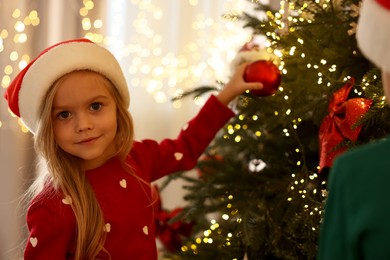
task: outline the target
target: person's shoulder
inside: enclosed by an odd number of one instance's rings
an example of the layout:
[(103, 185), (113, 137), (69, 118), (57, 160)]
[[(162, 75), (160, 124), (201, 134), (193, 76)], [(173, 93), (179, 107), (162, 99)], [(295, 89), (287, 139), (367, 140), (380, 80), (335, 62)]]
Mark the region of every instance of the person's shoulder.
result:
[[(33, 210), (34, 208), (45, 207), (49, 209), (55, 210), (60, 205), (67, 201), (67, 199), (63, 194), (62, 192), (56, 189), (50, 184), (43, 186), (42, 192), (41, 190), (32, 200), (30, 204), (30, 210)], [(70, 200), (69, 197), (68, 200)], [(70, 201), (69, 204), (71, 203)]]
[[(332, 167), (331, 171), (333, 174), (331, 173), (332, 178), (340, 178), (349, 181), (353, 179), (358, 182), (359, 180), (363, 180), (373, 175), (373, 174), (380, 175), (386, 172), (390, 165), (390, 161), (388, 157), (390, 150), (390, 138), (387, 138), (379, 140), (366, 144), (350, 150), (342, 154), (336, 158)], [(343, 174), (334, 174), (334, 172), (341, 173)]]
[(158, 142), (156, 140), (148, 139), (145, 139), (141, 140), (134, 140), (131, 151), (131, 154), (139, 153), (143, 153), (148, 150), (154, 148), (158, 146)]
[(386, 138), (374, 141), (370, 143), (362, 145), (356, 148), (352, 149), (345, 153), (339, 156), (338, 160), (351, 160), (357, 162), (361, 160), (367, 162), (368, 160), (373, 161), (379, 160), (390, 151), (390, 137), (386, 137)]
[(132, 147), (132, 148), (128, 157), (127, 160), (130, 160), (131, 165), (132, 164), (140, 164), (143, 162), (147, 162), (149, 159), (154, 158), (159, 155), (159, 144), (160, 143), (155, 140), (149, 139), (144, 139), (142, 140), (134, 141)]

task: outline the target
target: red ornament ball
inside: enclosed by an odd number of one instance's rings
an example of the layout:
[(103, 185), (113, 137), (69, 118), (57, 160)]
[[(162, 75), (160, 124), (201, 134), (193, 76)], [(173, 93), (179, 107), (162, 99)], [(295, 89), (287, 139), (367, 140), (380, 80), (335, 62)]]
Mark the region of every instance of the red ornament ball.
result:
[(276, 65), (272, 61), (266, 60), (258, 60), (254, 62), (249, 64), (248, 64), (245, 70), (244, 75), (244, 80), (247, 82), (260, 82), (263, 84), (263, 88), (259, 90), (251, 90), (250, 93), (257, 96), (268, 96), (274, 94), (277, 90), (281, 82), (281, 75), (280, 71)]

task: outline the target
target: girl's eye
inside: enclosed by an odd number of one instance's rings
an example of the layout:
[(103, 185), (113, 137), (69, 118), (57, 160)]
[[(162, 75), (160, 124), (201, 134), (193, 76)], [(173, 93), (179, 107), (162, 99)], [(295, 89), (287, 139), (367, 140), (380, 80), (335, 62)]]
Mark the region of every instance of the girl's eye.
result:
[(57, 114), (57, 118), (61, 119), (62, 120), (69, 118), (71, 115), (72, 114), (68, 111), (63, 111)]
[(98, 111), (102, 108), (102, 104), (98, 102), (94, 102), (96, 103), (92, 103), (90, 106), (90, 109), (93, 111)]

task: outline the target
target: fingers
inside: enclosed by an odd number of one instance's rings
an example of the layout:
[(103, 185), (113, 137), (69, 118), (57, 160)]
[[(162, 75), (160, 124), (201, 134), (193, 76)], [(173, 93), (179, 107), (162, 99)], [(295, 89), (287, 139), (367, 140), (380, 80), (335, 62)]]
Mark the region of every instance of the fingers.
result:
[[(265, 86), (260, 82), (245, 82), (245, 89), (248, 90), (258, 90), (263, 88)], [(237, 67), (236, 72), (237, 74), (241, 75), (241, 77), (244, 81), (244, 76), (246, 68), (249, 63), (250, 62), (246, 62), (241, 64)]]
[(245, 84), (247, 85), (247, 89), (250, 90), (259, 90), (263, 88), (265, 86), (260, 82), (253, 82)]
[(234, 73), (239, 74), (243, 76), (246, 68), (249, 63), (247, 62), (241, 64), (236, 68), (236, 72)]

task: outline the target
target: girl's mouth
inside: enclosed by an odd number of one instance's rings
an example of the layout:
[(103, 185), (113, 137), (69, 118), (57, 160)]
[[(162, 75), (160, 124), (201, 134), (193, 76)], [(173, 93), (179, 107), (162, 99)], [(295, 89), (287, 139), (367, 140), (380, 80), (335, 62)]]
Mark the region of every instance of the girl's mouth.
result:
[(98, 139), (98, 137), (90, 137), (92, 138), (87, 138), (82, 140), (76, 143), (79, 144), (87, 144), (92, 142)]

